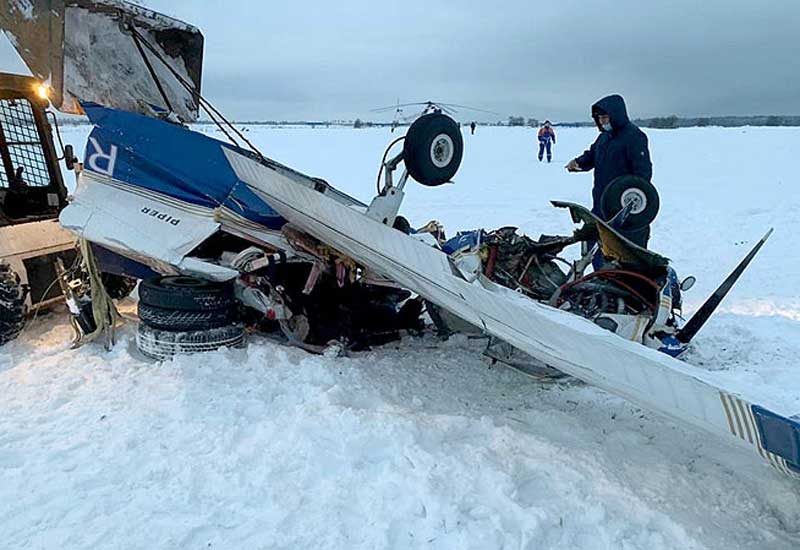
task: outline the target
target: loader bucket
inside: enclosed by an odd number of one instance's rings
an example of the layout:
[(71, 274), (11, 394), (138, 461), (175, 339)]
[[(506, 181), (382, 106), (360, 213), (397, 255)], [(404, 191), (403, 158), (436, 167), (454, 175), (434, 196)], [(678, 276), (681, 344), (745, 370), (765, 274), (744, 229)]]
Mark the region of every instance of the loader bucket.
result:
[(82, 114), (80, 102), (92, 102), (123, 110), (149, 115), (160, 112), (172, 112), (184, 121), (197, 120), (202, 66), (203, 36), (196, 27), (122, 0), (0, 0), (0, 25), (34, 76), (50, 85), (50, 101), (55, 108), (65, 113)]

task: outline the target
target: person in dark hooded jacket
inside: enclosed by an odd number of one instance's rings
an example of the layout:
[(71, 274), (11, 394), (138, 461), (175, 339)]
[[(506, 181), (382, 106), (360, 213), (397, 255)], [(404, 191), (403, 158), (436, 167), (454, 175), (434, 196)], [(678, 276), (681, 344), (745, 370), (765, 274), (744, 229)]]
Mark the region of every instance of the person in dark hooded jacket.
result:
[[(594, 183), (592, 191), (592, 212), (601, 217), (600, 201), (605, 188), (616, 178), (623, 175), (635, 175), (650, 181), (652, 177), (652, 165), (648, 148), (648, 137), (635, 125), (629, 119), (624, 100), (621, 96), (615, 94), (602, 98), (592, 106), (592, 116), (601, 133), (593, 144), (581, 155), (571, 161), (566, 167), (569, 172), (582, 172), (594, 169)], [(646, 247), (650, 232), (649, 228), (624, 235), (639, 246)]]

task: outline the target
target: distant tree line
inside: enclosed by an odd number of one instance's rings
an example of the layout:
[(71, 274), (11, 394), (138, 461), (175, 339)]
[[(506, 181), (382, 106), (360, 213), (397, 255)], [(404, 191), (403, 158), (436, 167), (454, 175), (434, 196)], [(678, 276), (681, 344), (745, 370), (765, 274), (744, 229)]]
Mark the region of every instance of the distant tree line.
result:
[[(634, 119), (634, 123), (641, 127), (657, 129), (668, 129), (692, 127), (706, 127), (710, 126), (725, 127), (764, 126), (777, 127), (781, 126), (788, 127), (800, 127), (800, 115), (762, 115), (740, 116), (692, 117), (679, 117), (675, 114), (670, 116)], [(580, 122), (562, 122), (556, 123), (557, 126), (566, 127), (595, 127), (594, 121), (582, 121)]]
[[(691, 117), (681, 117), (674, 115), (667, 116), (635, 119), (634, 123), (641, 127), (657, 129), (670, 129), (690, 127), (706, 127), (710, 126), (727, 127), (760, 126), (767, 126), (771, 127), (788, 126), (796, 127), (800, 126), (800, 116), (794, 115), (763, 115), (741, 116)], [(526, 118), (522, 116), (510, 116), (505, 120), (500, 120), (492, 125), (500, 126), (523, 127), (539, 127), (540, 121), (535, 118)], [(558, 122), (554, 124), (563, 127), (591, 127), (595, 125), (592, 120), (576, 122)]]
[(660, 129), (669, 129), (689, 127), (706, 127), (710, 126), (727, 127), (760, 126), (778, 127), (783, 126), (800, 126), (800, 116), (763, 115), (753, 116), (729, 116), (681, 118), (675, 115), (664, 117), (658, 117), (633, 120), (636, 124), (642, 127)]

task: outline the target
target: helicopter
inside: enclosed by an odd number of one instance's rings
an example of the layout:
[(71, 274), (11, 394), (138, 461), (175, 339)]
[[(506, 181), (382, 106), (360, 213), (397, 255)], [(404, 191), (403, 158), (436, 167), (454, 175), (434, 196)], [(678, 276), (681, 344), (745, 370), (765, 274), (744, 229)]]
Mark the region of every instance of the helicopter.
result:
[[(395, 129), (402, 123), (409, 123), (427, 114), (433, 113), (440, 114), (446, 114), (454, 118), (461, 108), (472, 111), (495, 115), (501, 115), (499, 113), (492, 111), (459, 104), (429, 100), (420, 102), (400, 103), (398, 99), (396, 104), (372, 109), (369, 111), (375, 113), (385, 113), (394, 111), (394, 115), (390, 131), (393, 133)], [(412, 114), (404, 116), (404, 107), (417, 107)]]

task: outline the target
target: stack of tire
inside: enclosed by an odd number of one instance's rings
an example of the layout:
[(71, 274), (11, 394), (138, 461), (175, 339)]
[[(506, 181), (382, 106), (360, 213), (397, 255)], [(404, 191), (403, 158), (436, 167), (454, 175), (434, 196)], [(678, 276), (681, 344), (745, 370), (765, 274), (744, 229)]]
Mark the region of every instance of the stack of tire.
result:
[(225, 347), (242, 347), (245, 343), (245, 330), (237, 322), (237, 306), (231, 282), (223, 283), (185, 276), (164, 276), (142, 281), (139, 286), (138, 314), (140, 319), (137, 335), (137, 346), (140, 352), (153, 359), (162, 360), (178, 355), (210, 351)]

